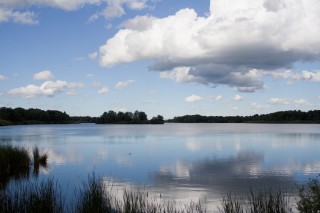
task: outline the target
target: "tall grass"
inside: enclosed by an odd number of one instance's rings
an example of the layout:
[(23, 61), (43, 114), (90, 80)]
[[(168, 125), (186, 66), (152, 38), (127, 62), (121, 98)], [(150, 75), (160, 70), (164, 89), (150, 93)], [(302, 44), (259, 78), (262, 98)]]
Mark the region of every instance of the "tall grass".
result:
[(273, 191), (275, 190), (270, 189), (266, 191), (262, 189), (258, 192), (254, 192), (251, 188), (250, 193), (247, 199), (233, 195), (229, 191), (226, 196), (224, 196), (221, 202), (221, 207), (219, 208), (220, 212), (225, 213), (293, 213), (292, 208), (290, 198), (287, 194), (280, 190)]
[(77, 198), (76, 203), (74, 208), (74, 212), (83, 213), (88, 213), (93, 212), (98, 213), (111, 212), (115, 212), (112, 207), (112, 202), (113, 198), (112, 197), (109, 193), (107, 189), (104, 185), (100, 178), (96, 177), (94, 173), (90, 176), (88, 176), (88, 180), (87, 182), (83, 182), (83, 188), (78, 189), (76, 192), (76, 196)]
[(111, 193), (112, 189), (112, 185), (109, 183), (106, 185), (100, 178), (95, 176), (95, 174), (93, 174), (88, 177), (88, 181), (83, 183), (83, 188), (76, 191), (77, 200), (74, 208), (74, 212), (87, 213), (93, 212), (100, 213), (167, 213), (171, 212), (182, 213), (200, 213), (205, 212), (202, 207), (200, 203), (191, 202), (188, 204), (179, 204), (172, 202), (159, 201), (154, 198), (150, 198), (147, 191), (135, 191), (124, 189), (122, 199), (117, 198)]
[(4, 189), (9, 181), (13, 178), (14, 179), (29, 178), (29, 174), (31, 159), (28, 152), (25, 148), (15, 147), (8, 145), (4, 146), (0, 146), (0, 190)]
[(3, 174), (9, 174), (14, 173), (22, 169), (29, 168), (31, 160), (28, 151), (24, 148), (15, 147), (8, 145), (4, 146), (0, 146), (0, 173)]
[[(19, 180), (19, 179), (28, 178), (30, 174), (32, 160), (27, 149), (22, 147), (14, 147), (10, 145), (0, 145), (0, 190), (4, 189), (9, 181), (12, 179)], [(39, 168), (48, 166), (47, 165), (48, 154), (41, 154), (37, 146), (33, 150), (33, 172), (36, 177), (39, 173)]]
[(46, 168), (47, 167), (48, 153), (40, 153), (39, 149), (38, 147), (34, 147), (33, 150), (33, 174), (38, 177), (40, 166), (44, 168)]
[(62, 195), (60, 188), (54, 182), (51, 178), (48, 180), (44, 181), (39, 184), (35, 183), (26, 185), (21, 184), (13, 190), (6, 190), (0, 193), (0, 212), (9, 213), (19, 212), (28, 213), (46, 212), (51, 213), (57, 213), (64, 212), (64, 207)]
[[(0, 192), (0, 212), (10, 213), (17, 212), (43, 212), (62, 213), (66, 212), (75, 213), (150, 213), (180, 213), (199, 213), (206, 212), (201, 203), (196, 203), (192, 202), (185, 204), (172, 201), (167, 201), (157, 198), (151, 198), (146, 191), (134, 191), (124, 189), (122, 198), (118, 198), (112, 191), (112, 185), (106, 185), (104, 181), (94, 175), (89, 176), (87, 181), (83, 183), (80, 189), (75, 190), (75, 201), (68, 204), (64, 203), (64, 198), (62, 197), (61, 188), (51, 179), (44, 181), (39, 184), (28, 183), (22, 186), (15, 186), (4, 191)], [(285, 192), (278, 190), (270, 190), (254, 192), (252, 189), (247, 198), (238, 197), (230, 192), (224, 197), (218, 210), (222, 213), (293, 213), (292, 207), (294, 204), (290, 202), (290, 196)], [(303, 213), (318, 213), (320, 209), (319, 207), (320, 199), (319, 195), (320, 189), (319, 179), (311, 179), (303, 189), (297, 202), (298, 210)]]

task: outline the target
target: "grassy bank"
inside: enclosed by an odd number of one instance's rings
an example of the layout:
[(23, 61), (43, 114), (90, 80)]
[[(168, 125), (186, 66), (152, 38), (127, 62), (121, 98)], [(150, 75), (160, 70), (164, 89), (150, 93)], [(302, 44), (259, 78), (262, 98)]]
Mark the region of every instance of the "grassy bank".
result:
[[(45, 212), (62, 213), (66, 212), (75, 213), (103, 213), (107, 212), (116, 213), (131, 213), (135, 212), (146, 213), (175, 213), (182, 212), (187, 213), (206, 212), (206, 210), (200, 202), (196, 203), (192, 202), (188, 203), (179, 203), (149, 197), (147, 191), (129, 191), (124, 189), (122, 198), (116, 197), (112, 191), (112, 184), (106, 182), (92, 174), (83, 182), (82, 187), (74, 189), (74, 200), (68, 204), (63, 201), (67, 200), (62, 196), (62, 191), (58, 184), (51, 179), (38, 183), (31, 183), (21, 186), (15, 186), (13, 190), (9, 189), (0, 192), (0, 212), (5, 212), (9, 213), (14, 212)], [(300, 188), (299, 199), (295, 200), (297, 203), (293, 203), (288, 194), (279, 190), (273, 190), (254, 192), (251, 191), (250, 195), (246, 198), (239, 197), (231, 193), (227, 193), (222, 199), (219, 208), (214, 212), (225, 213), (290, 213), (298, 211), (302, 213), (318, 213), (320, 209), (320, 185), (319, 178), (313, 178), (306, 185)]]
[(200, 213), (205, 212), (200, 203), (196, 203), (192, 202), (188, 204), (182, 204), (178, 205), (174, 202), (157, 200), (149, 197), (147, 192), (136, 192), (125, 190), (124, 191), (122, 199), (117, 198), (112, 195), (112, 185), (107, 184), (93, 174), (84, 182), (81, 188), (74, 189), (74, 200), (69, 203), (64, 203), (65, 199), (62, 195), (62, 191), (60, 186), (56, 182), (51, 179), (38, 183), (22, 184), (5, 190), (0, 193), (0, 212), (13, 213), (19, 212), (30, 213), (38, 212), (55, 213), (63, 213), (67, 212), (74, 213), (131, 213), (135, 212), (146, 213), (167, 213), (171, 212), (182, 213)]

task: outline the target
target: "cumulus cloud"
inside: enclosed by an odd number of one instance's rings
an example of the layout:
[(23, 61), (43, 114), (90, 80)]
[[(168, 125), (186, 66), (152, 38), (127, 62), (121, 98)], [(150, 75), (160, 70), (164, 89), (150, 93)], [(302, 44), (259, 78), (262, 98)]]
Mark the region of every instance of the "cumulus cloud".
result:
[(271, 98), (268, 102), (269, 104), (278, 105), (289, 105), (290, 103), (291, 102), (287, 99), (275, 98)]
[(41, 71), (37, 73), (34, 74), (33, 77), (34, 80), (46, 80), (53, 79), (54, 77), (53, 73), (51, 71), (47, 70), (42, 70), (44, 71)]
[(251, 104), (251, 108), (252, 108), (254, 112), (261, 111), (259, 110), (267, 108), (270, 106), (266, 105), (262, 105), (254, 102), (252, 103)]
[(300, 72), (295, 72), (289, 69), (283, 69), (285, 70), (281, 70), (266, 72), (265, 71), (259, 72), (263, 75), (268, 76), (268, 75), (273, 77), (277, 79), (284, 79), (289, 81), (290, 82), (299, 81), (303, 80), (304, 81), (316, 82), (320, 82), (320, 72), (319, 70), (307, 71), (309, 70), (304, 70)]
[(115, 88), (120, 89), (121, 89), (125, 88), (129, 86), (135, 82), (134, 80), (130, 80), (126, 81), (119, 81), (115, 86)]
[(6, 80), (7, 78), (5, 76), (1, 75), (0, 76), (0, 80)]
[(38, 21), (35, 14), (32, 12), (28, 11), (20, 12), (22, 11), (17, 11), (10, 9), (1, 8), (1, 2), (0, 5), (0, 23), (3, 22), (12, 22), (20, 24), (37, 24), (38, 22)]
[(202, 100), (203, 98), (203, 97), (195, 95), (192, 95), (185, 98), (185, 100), (186, 102), (191, 103), (198, 102)]
[[(262, 79), (261, 71), (268, 72), (275, 71), (292, 67), (294, 63), (302, 61), (318, 61), (320, 57), (320, 38), (318, 34), (320, 30), (320, 2), (316, 0), (284, 0), (279, 2), (270, 0), (211, 0), (210, 13), (209, 17), (201, 17), (192, 9), (182, 9), (175, 14), (164, 18), (158, 18), (150, 16), (138, 16), (124, 23), (122, 28), (100, 48), (100, 64), (105, 67), (109, 67), (122, 63), (126, 63), (141, 60), (150, 60), (154, 62), (148, 69), (161, 72), (161, 77), (171, 79), (180, 82), (195, 82), (211, 86), (224, 85), (235, 87), (242, 92), (253, 92), (260, 89), (264, 89), (264, 83)], [(305, 78), (314, 81), (318, 80), (318, 75), (309, 75), (305, 72)]]
[(294, 105), (298, 107), (305, 106), (310, 106), (311, 104), (306, 100), (302, 98), (294, 100), (295, 99), (287, 99), (275, 98), (271, 98), (268, 102), (269, 104), (276, 105)]
[(306, 100), (302, 98), (302, 99), (295, 100), (293, 101), (295, 105), (300, 106), (310, 106), (311, 104)]
[(8, 91), (7, 94), (15, 96), (21, 96), (25, 98), (31, 98), (41, 96), (53, 97), (58, 94), (65, 92), (69, 94), (74, 94), (74, 89), (79, 87), (83, 87), (83, 84), (78, 82), (69, 82), (58, 80), (56, 81), (47, 81), (42, 84), (38, 86), (31, 84), (24, 87), (15, 88)]
[(45, 0), (47, 1), (39, 0), (3, 0), (0, 2), (0, 6), (10, 8), (19, 8), (35, 6), (39, 6), (52, 7), (65, 10), (70, 11), (78, 9), (87, 4), (96, 5), (104, 1), (100, 0), (71, 0), (73, 1), (67, 0)]
[(105, 87), (102, 87), (98, 92), (98, 94), (105, 94), (109, 92), (109, 89)]
[(238, 101), (242, 101), (243, 99), (243, 97), (237, 94), (237, 96), (236, 94), (233, 98), (233, 100)]
[(108, 19), (111, 18), (120, 17), (125, 14), (125, 12), (124, 5), (130, 9), (135, 10), (139, 10), (143, 9), (147, 7), (146, 0), (106, 0), (107, 2), (107, 7), (102, 11), (101, 15)]
[(215, 100), (213, 101), (219, 101), (223, 99), (223, 96), (221, 95), (217, 95), (219, 96), (215, 96), (211, 97)]
[(89, 20), (89, 22), (93, 21), (99, 18), (99, 16), (103, 16), (107, 18), (111, 18), (120, 17), (126, 13), (124, 9), (136, 10), (140, 10), (148, 7), (147, 0), (44, 0), (0, 0), (0, 22), (13, 22), (23, 24), (34, 24), (38, 23), (35, 13), (31, 11), (20, 11), (24, 8), (29, 8), (33, 6), (40, 7), (51, 7), (68, 11), (74, 11), (79, 9), (87, 5), (93, 5), (105, 7), (102, 11), (96, 14), (93, 14)]
[(96, 60), (97, 59), (98, 53), (97, 52), (93, 52), (93, 53), (88, 54), (88, 57), (92, 60)]

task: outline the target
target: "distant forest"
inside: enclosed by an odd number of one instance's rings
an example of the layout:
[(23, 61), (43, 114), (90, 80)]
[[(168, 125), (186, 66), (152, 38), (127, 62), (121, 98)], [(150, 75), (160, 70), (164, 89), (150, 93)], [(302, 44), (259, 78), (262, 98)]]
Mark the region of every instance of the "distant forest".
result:
[(65, 112), (54, 110), (49, 110), (33, 109), (15, 108), (15, 109), (3, 107), (0, 110), (0, 126), (10, 125), (29, 124), (66, 124), (85, 123), (108, 124), (163, 124), (165, 119), (160, 115), (154, 117), (149, 120), (146, 113), (141, 111), (129, 112), (116, 112), (112, 111), (104, 112), (100, 117), (80, 116), (70, 116)]
[(187, 115), (176, 117), (172, 119), (167, 120), (167, 122), (178, 123), (320, 123), (320, 110), (316, 110), (305, 112), (298, 110), (291, 111), (281, 111), (267, 114), (263, 114), (259, 115), (257, 114), (250, 116), (213, 116), (191, 115)]
[[(165, 123), (163, 116), (160, 115), (153, 117), (149, 120), (147, 115), (144, 111), (126, 112), (116, 112), (111, 110), (103, 113), (100, 117), (80, 116), (70, 116), (65, 112), (54, 110), (29, 109), (17, 108), (16, 109), (3, 107), (0, 110), (0, 126), (26, 124), (68, 124), (85, 123), (108, 124), (161, 124)], [(213, 116), (191, 115), (178, 116), (168, 120), (165, 122), (177, 123), (320, 123), (320, 110), (316, 110), (305, 112), (295, 110), (293, 111), (281, 111), (268, 114), (263, 114), (259, 115), (257, 114), (250, 116)]]

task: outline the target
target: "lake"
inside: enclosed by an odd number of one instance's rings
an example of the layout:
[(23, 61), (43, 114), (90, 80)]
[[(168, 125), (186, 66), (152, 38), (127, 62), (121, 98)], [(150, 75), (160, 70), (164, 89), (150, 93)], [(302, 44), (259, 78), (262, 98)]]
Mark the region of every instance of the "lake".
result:
[(57, 180), (68, 197), (73, 195), (73, 188), (78, 186), (93, 172), (112, 184), (114, 193), (119, 197), (124, 188), (135, 190), (147, 190), (150, 196), (172, 199), (183, 202), (192, 200), (204, 202), (209, 212), (215, 210), (222, 197), (230, 190), (236, 194), (246, 196), (251, 188), (275, 188), (280, 187), (292, 194), (296, 193), (297, 184), (301, 184), (320, 173), (320, 125), (306, 124), (176, 124), (154, 125), (109, 125), (80, 124), (76, 125), (40, 125), (0, 127), (0, 143), (26, 147), (31, 150), (34, 146), (38, 146), (40, 150), (49, 153), (48, 168), (41, 170), (38, 179), (53, 177)]

